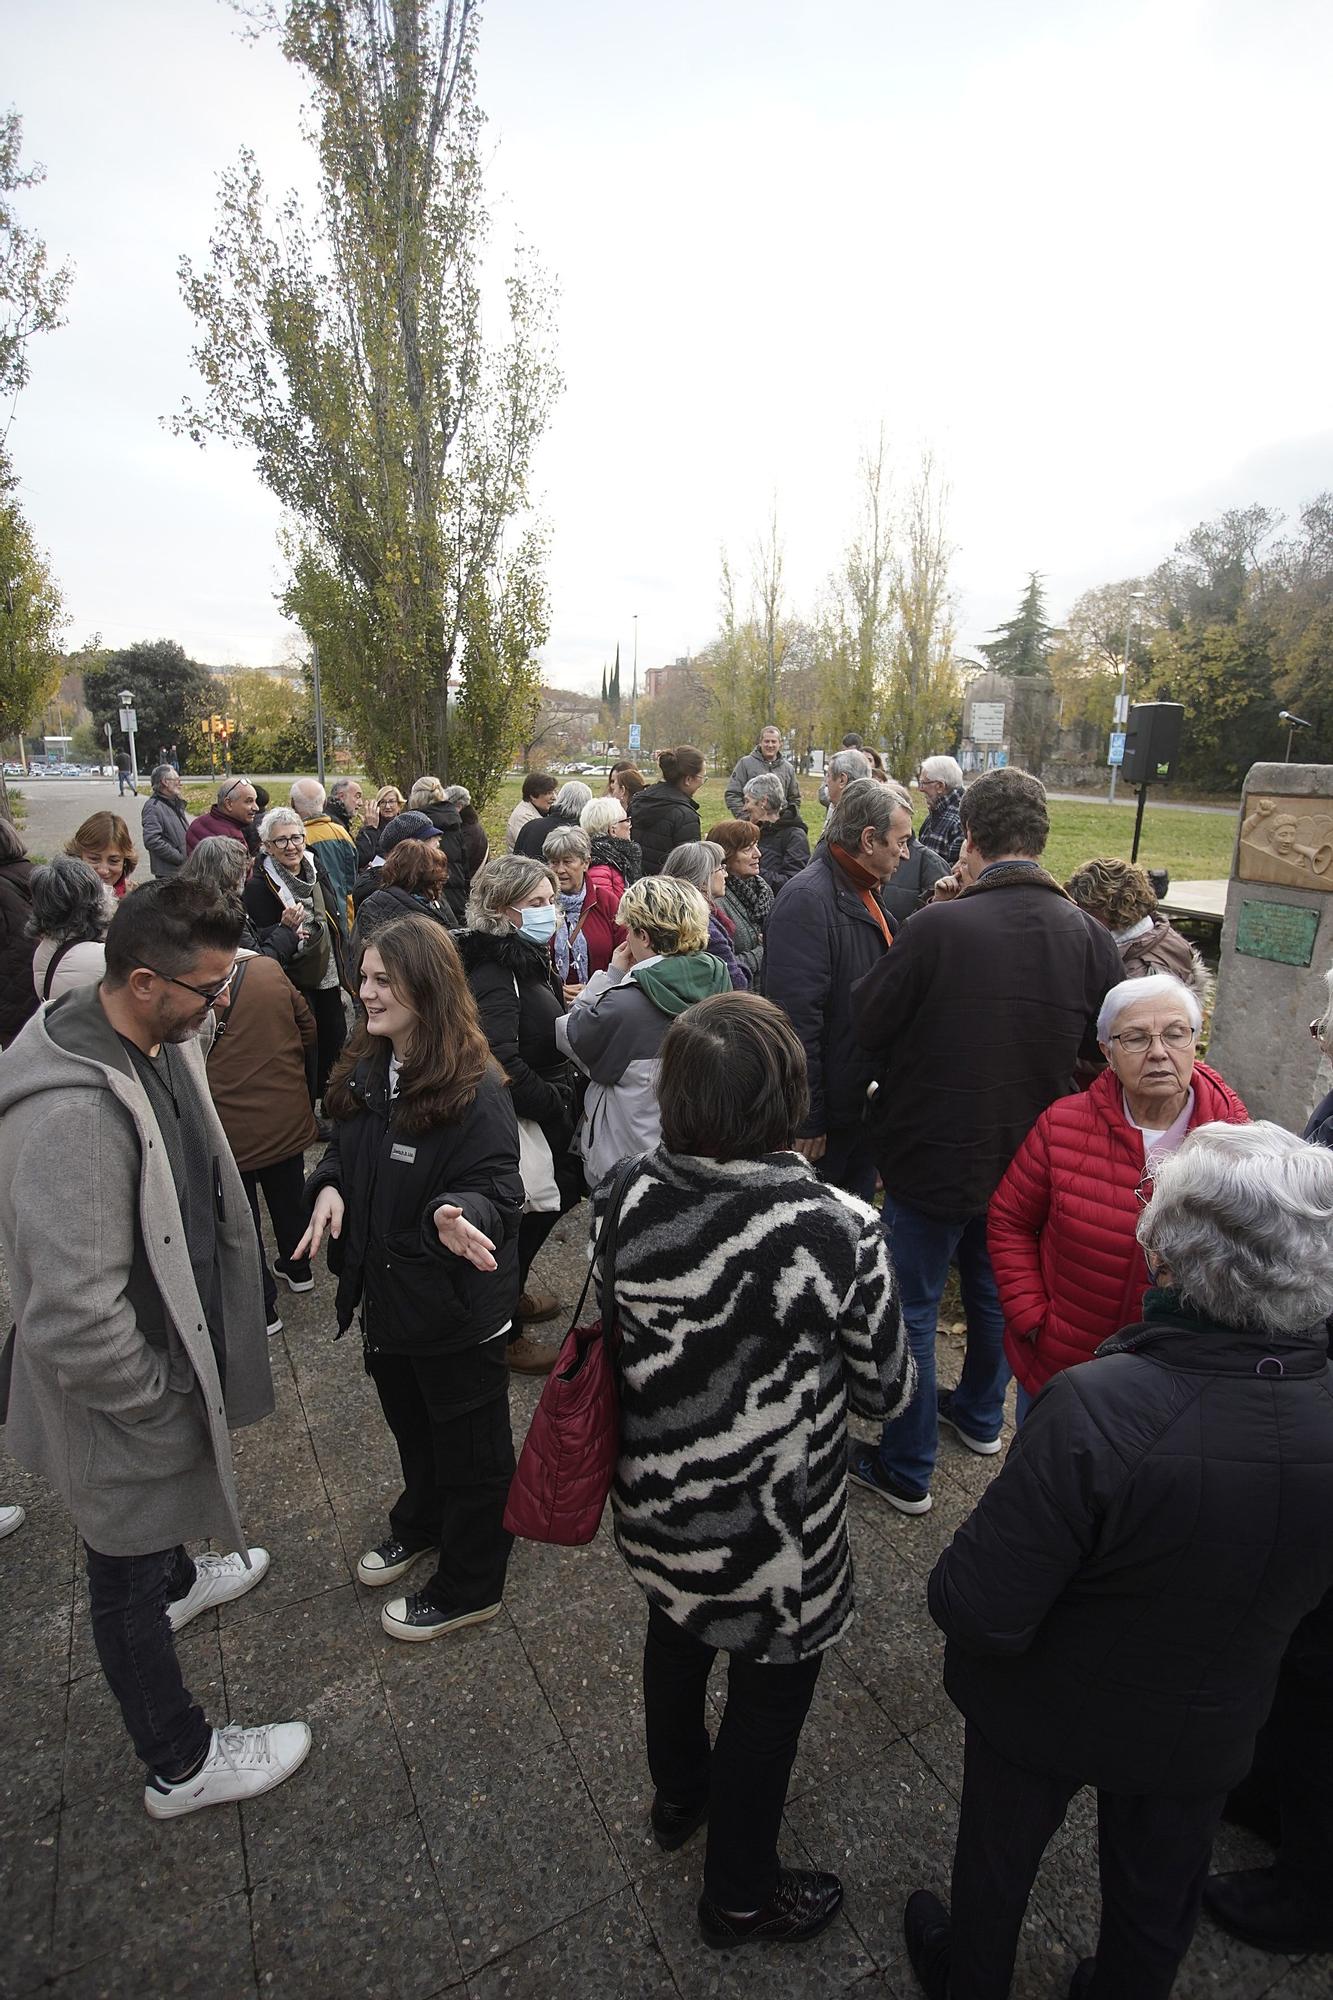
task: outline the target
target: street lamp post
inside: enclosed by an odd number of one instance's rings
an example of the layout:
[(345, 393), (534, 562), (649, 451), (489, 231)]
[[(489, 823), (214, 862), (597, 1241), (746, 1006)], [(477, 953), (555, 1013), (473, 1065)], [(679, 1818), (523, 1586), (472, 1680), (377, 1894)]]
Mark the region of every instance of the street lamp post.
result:
[[(1135, 620), (1138, 615), (1138, 607), (1146, 598), (1146, 591), (1130, 592), (1130, 610), (1127, 622), (1114, 724), (1114, 728), (1123, 732), (1127, 723), (1127, 678)], [(1108, 804), (1115, 804), (1119, 766), (1112, 763), (1108, 797)]]
[(138, 785), (138, 774), (136, 741), (137, 719), (133, 705), (134, 699), (133, 690), (123, 688), (119, 693), (121, 727), (127, 738), (131, 760), (131, 770), (132, 786), (137, 797)]

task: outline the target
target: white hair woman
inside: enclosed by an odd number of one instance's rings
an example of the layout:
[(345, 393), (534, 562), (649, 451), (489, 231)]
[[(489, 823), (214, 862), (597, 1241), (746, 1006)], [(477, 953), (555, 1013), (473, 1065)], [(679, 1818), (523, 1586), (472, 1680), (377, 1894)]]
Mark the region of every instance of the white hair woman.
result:
[(587, 877), (592, 845), (580, 826), (554, 828), (543, 844), (543, 859), (555, 874), (563, 921), (553, 940), (554, 964), (568, 1005), (593, 971), (607, 966), (614, 948), (614, 909), (599, 908), (596, 898), (589, 895)]
[(1021, 1921), (1042, 1854), (1081, 1786), (1097, 1788), (1102, 1909), (1097, 1959), (1080, 1967), (1070, 1991), (1166, 2000), (1195, 1926), (1214, 1832), (1228, 1789), (1247, 1773), (1291, 1633), (1333, 1586), (1333, 1386), (1324, 1321), (1333, 1307), (1333, 1156), (1269, 1123), (1199, 1125), (1162, 1164), (1137, 1233), (1155, 1281), (1139, 1321), (1052, 1381), (1033, 1407), (1004, 1464), (932, 1573), (927, 1601), (946, 1637), (945, 1686), (966, 1720), (966, 1754), (950, 1916), (935, 1896), (918, 1891), (905, 1910), (908, 1949), (927, 1993), (1007, 1994)]
[(241, 898), (248, 916), (261, 936), (284, 922), (296, 926), (297, 951), (283, 966), (290, 980), (305, 996), (315, 1018), (317, 1033), (315, 1095), (321, 1099), (327, 1078), (342, 1049), (346, 1034), (342, 997), (343, 972), (341, 942), (336, 917), (339, 896), (319, 859), (307, 849), (303, 816), (289, 807), (275, 807), (265, 814), (258, 828), (262, 857)]
[(723, 905), (727, 885), (726, 852), (720, 843), (709, 840), (680, 844), (668, 854), (661, 870), (663, 875), (691, 883), (703, 896), (709, 908), (708, 951), (720, 960), (726, 970), (733, 990), (747, 990), (750, 984), (749, 975), (737, 960), (735, 949), (736, 925)]
[(991, 1199), (988, 1216), (988, 1245), (1005, 1320), (1005, 1351), (1015, 1376), (1018, 1419), (1024, 1421), (1037, 1393), (1055, 1373), (1091, 1357), (1102, 1342), (1137, 1317), (1150, 1277), (1135, 1233), (1161, 1163), (1201, 1124), (1247, 1122), (1246, 1106), (1217, 1073), (1195, 1059), (1201, 1016), (1195, 992), (1170, 974), (1122, 981), (1106, 995), (1098, 1019), (1097, 1036), (1108, 1065), (1088, 1090), (1058, 1099), (1038, 1118)]
[(783, 779), (773, 773), (761, 773), (747, 780), (744, 785), (742, 813), (758, 827), (761, 876), (776, 895), (783, 885), (806, 866), (810, 858), (808, 832), (797, 808), (789, 804)]

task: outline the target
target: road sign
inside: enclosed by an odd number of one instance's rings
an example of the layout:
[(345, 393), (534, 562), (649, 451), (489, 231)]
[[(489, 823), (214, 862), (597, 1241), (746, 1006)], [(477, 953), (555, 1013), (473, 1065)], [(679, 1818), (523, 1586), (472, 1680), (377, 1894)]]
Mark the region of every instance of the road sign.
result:
[(1109, 766), (1118, 768), (1123, 762), (1126, 739), (1126, 732), (1122, 730), (1116, 730), (1111, 733), (1107, 762)]
[(997, 702), (980, 701), (972, 703), (971, 714), (971, 733), (973, 741), (978, 744), (999, 744), (1005, 740), (1005, 705), (1003, 701)]
[(628, 731), (628, 749), (631, 754), (637, 754), (641, 746), (641, 726), (636, 723), (630, 723)]
[(1115, 696), (1113, 722), (1116, 728), (1122, 728), (1128, 721), (1130, 705), (1130, 699), (1127, 693)]
[(137, 715), (135, 710), (131, 708), (121, 707), (119, 711), (119, 725), (122, 732), (127, 735), (137, 732)]

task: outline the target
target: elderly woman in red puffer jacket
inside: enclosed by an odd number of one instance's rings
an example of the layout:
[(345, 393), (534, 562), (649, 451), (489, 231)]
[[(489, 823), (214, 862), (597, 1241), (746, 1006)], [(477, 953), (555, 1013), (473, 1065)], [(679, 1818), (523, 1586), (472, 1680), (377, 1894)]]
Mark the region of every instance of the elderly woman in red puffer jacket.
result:
[(1195, 1127), (1209, 1122), (1248, 1123), (1246, 1107), (1221, 1077), (1194, 1058), (1202, 1014), (1193, 991), (1171, 975), (1155, 974), (1118, 983), (1106, 996), (1098, 1020), (1098, 1039), (1109, 1065), (1087, 1091), (1058, 1099), (1039, 1117), (991, 1199), (988, 1217), (988, 1245), (1005, 1320), (1005, 1351), (1016, 1379), (1019, 1422), (1039, 1390), (1055, 1373), (1092, 1357), (1100, 1343), (1139, 1318), (1150, 1279), (1134, 1232), (1151, 1194), (1154, 1167)]

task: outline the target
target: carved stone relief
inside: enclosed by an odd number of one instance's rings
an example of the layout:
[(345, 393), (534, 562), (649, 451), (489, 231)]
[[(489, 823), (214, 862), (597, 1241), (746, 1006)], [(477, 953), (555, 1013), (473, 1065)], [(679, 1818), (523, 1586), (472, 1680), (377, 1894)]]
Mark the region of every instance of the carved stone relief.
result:
[(1278, 798), (1260, 795), (1246, 798), (1241, 828), (1237, 870), (1240, 880), (1270, 883), (1333, 893), (1333, 801)]

